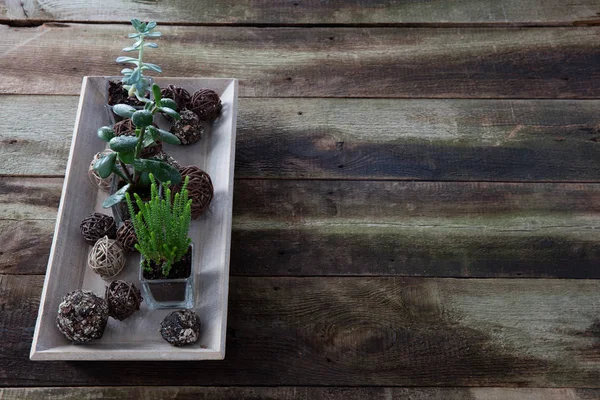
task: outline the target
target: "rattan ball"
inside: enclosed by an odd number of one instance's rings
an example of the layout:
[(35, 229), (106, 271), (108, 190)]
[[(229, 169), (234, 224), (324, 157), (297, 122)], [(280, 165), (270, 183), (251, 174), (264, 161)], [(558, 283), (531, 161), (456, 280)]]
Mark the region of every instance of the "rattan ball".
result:
[(126, 258), (124, 250), (118, 242), (105, 236), (97, 241), (88, 254), (88, 267), (98, 274), (104, 279), (111, 279), (120, 273), (124, 267)]
[(163, 98), (168, 98), (174, 100), (178, 106), (179, 110), (187, 108), (191, 100), (191, 96), (187, 90), (180, 87), (177, 87), (173, 85), (169, 85), (165, 88), (161, 89), (161, 94)]
[(116, 224), (113, 217), (99, 213), (94, 213), (83, 219), (80, 225), (80, 230), (86, 242), (91, 245), (95, 245), (96, 241), (105, 236), (111, 239), (116, 239)]
[(116, 239), (126, 252), (132, 252), (136, 251), (135, 246), (138, 243), (133, 224), (131, 220), (126, 220), (117, 231), (116, 235)]
[(110, 177), (104, 179), (99, 176), (97, 171), (94, 168), (95, 163), (101, 158), (106, 155), (112, 153), (112, 150), (108, 149), (102, 152), (96, 153), (96, 154), (90, 164), (88, 171), (88, 176), (90, 181), (93, 185), (101, 190), (106, 192), (110, 192), (111, 182), (112, 182)]
[(107, 324), (108, 318), (108, 306), (105, 300), (97, 296), (93, 292), (82, 290), (76, 290), (66, 295), (63, 299), (59, 306), (56, 322), (58, 329), (70, 340), (76, 343), (86, 343), (93, 339), (97, 339), (101, 338)]
[(120, 280), (117, 280), (110, 283), (110, 285), (106, 287), (105, 295), (105, 299), (108, 305), (109, 316), (121, 321), (127, 318), (140, 309), (140, 305), (143, 300), (140, 290), (132, 283)]
[(171, 128), (171, 133), (178, 137), (183, 145), (189, 145), (198, 142), (201, 138), (204, 131), (204, 128), (197, 115), (193, 112), (187, 109), (183, 109), (180, 113), (181, 119), (172, 123)]
[(115, 136), (120, 136), (124, 135), (129, 136), (135, 136), (135, 131), (136, 127), (135, 126), (130, 118), (128, 118), (120, 121), (114, 124), (113, 129)]
[(219, 96), (214, 90), (206, 89), (201, 89), (194, 93), (188, 108), (198, 116), (201, 121), (212, 121), (219, 117), (222, 109), (222, 105)]
[[(188, 175), (189, 176), (188, 193), (189, 198), (192, 199), (192, 204), (191, 209), (192, 219), (196, 219), (206, 211), (214, 195), (214, 188), (210, 176), (205, 172), (196, 166), (186, 166), (181, 169), (180, 172), (182, 176), (182, 183)], [(173, 191), (175, 193), (179, 191), (181, 187), (181, 184), (175, 187)]]

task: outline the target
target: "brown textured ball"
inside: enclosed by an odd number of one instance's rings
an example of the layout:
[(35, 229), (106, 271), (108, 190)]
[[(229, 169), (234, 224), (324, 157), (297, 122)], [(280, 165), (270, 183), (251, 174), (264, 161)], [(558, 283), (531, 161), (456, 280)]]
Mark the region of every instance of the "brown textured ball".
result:
[[(189, 198), (192, 199), (192, 204), (191, 209), (192, 219), (196, 219), (206, 211), (214, 195), (214, 190), (210, 176), (205, 172), (196, 166), (186, 166), (181, 169), (180, 172), (182, 176), (182, 183), (188, 175), (189, 176), (188, 193)], [(181, 184), (174, 187), (173, 192), (176, 193), (181, 189)]]
[(206, 89), (201, 89), (194, 93), (188, 108), (195, 113), (201, 121), (213, 121), (221, 114), (222, 106), (219, 95), (214, 90)]
[(113, 129), (114, 132), (116, 136), (120, 136), (124, 135), (129, 136), (135, 136), (135, 131), (136, 127), (135, 126), (130, 118), (128, 118), (120, 121), (114, 124)]
[(162, 322), (160, 331), (163, 338), (173, 346), (180, 346), (192, 344), (198, 341), (200, 334), (201, 323), (197, 314), (190, 310), (175, 311), (166, 316)]
[(93, 339), (97, 339), (101, 338), (107, 324), (108, 318), (108, 306), (105, 300), (88, 291), (81, 290), (77, 290), (67, 294), (59, 305), (56, 323), (59, 330), (70, 340), (76, 343), (86, 343)]
[(204, 132), (204, 128), (197, 115), (193, 112), (187, 109), (183, 109), (180, 113), (181, 119), (172, 123), (171, 128), (171, 133), (178, 137), (181, 142), (181, 144), (186, 145), (194, 144), (200, 140)]
[(140, 290), (132, 283), (120, 280), (117, 280), (110, 283), (110, 285), (106, 287), (105, 297), (108, 307), (109, 316), (121, 321), (127, 318), (140, 309), (140, 305), (143, 300)]
[(165, 88), (161, 89), (161, 94), (163, 98), (168, 98), (174, 100), (178, 106), (179, 111), (180, 110), (188, 107), (191, 99), (190, 93), (186, 89), (172, 85), (169, 85)]
[(138, 243), (133, 224), (131, 220), (126, 220), (117, 231), (116, 235), (116, 239), (125, 251), (132, 252), (136, 251), (135, 246)]
[(101, 178), (98, 173), (94, 168), (95, 163), (101, 158), (108, 154), (112, 153), (112, 150), (108, 149), (101, 152), (97, 153), (92, 160), (88, 169), (88, 177), (90, 181), (93, 185), (101, 190), (106, 192), (110, 192), (111, 184), (112, 180), (111, 177), (105, 178)]
[(87, 264), (89, 268), (106, 280), (113, 278), (119, 274), (124, 268), (126, 260), (125, 251), (117, 241), (104, 236), (104, 237), (98, 240), (89, 252), (88, 257)]
[(107, 236), (111, 239), (116, 239), (116, 224), (113, 217), (99, 213), (94, 213), (83, 219), (80, 225), (80, 230), (85, 240), (88, 244), (93, 245), (103, 236)]

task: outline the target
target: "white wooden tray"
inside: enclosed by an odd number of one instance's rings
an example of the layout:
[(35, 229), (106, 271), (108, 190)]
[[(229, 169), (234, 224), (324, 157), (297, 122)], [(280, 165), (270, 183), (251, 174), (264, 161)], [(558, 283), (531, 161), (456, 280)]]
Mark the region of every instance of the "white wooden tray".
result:
[[(159, 330), (161, 321), (171, 310), (149, 310), (143, 302), (140, 311), (124, 321), (120, 322), (111, 318), (102, 338), (83, 345), (72, 344), (58, 330), (55, 323), (59, 303), (64, 295), (71, 291), (81, 288), (91, 290), (102, 297), (107, 283), (86, 266), (87, 255), (90, 248), (84, 241), (79, 231), (80, 221), (94, 211), (112, 215), (110, 210), (102, 209), (101, 204), (107, 195), (92, 186), (88, 180), (87, 171), (94, 154), (104, 149), (106, 144), (97, 137), (96, 132), (99, 127), (110, 124), (106, 103), (108, 77), (84, 77), (64, 185), (41, 300), (30, 356), (31, 360), (203, 360), (224, 358), (227, 311), (235, 145), (238, 85), (236, 79), (154, 78), (161, 87), (171, 84), (185, 88), (192, 94), (197, 90), (204, 87), (214, 90), (221, 96), (223, 107), (222, 115), (198, 143), (190, 146), (163, 145), (163, 149), (183, 165), (197, 165), (211, 176), (214, 187), (214, 197), (207, 212), (192, 223), (190, 235), (197, 250), (193, 262), (193, 272), (195, 276), (195, 310), (201, 319), (202, 329), (199, 341), (194, 345), (178, 348), (172, 346), (162, 339)], [(128, 253), (126, 268), (115, 278), (133, 282), (140, 288), (138, 277), (139, 253)]]

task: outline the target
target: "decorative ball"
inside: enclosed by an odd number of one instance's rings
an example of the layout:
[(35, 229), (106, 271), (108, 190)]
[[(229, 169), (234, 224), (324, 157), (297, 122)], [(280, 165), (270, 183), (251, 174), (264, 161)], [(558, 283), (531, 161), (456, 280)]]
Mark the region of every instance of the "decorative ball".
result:
[(56, 323), (59, 330), (70, 340), (76, 343), (85, 343), (93, 339), (97, 339), (101, 338), (107, 324), (109, 313), (108, 305), (105, 300), (88, 291), (81, 290), (77, 290), (67, 294), (59, 305)]
[(189, 103), (190, 103), (191, 97), (189, 93), (186, 89), (172, 85), (168, 85), (167, 88), (161, 89), (161, 94), (163, 98), (168, 98), (173, 100), (177, 103), (179, 111), (180, 110), (188, 107)]
[[(189, 198), (192, 199), (191, 211), (192, 219), (196, 219), (206, 211), (213, 197), (214, 191), (213, 185), (210, 176), (205, 172), (196, 166), (186, 166), (181, 169), (180, 172), (182, 176), (182, 182), (184, 181), (186, 176), (189, 176), (188, 193)], [(181, 184), (174, 187), (173, 192), (174, 193), (178, 192), (181, 188)]]
[(107, 280), (113, 278), (121, 272), (125, 264), (126, 259), (124, 250), (116, 240), (109, 239), (106, 235), (103, 238), (99, 239), (88, 254), (88, 267), (98, 274), (104, 279)]
[(95, 245), (96, 241), (104, 236), (108, 236), (108, 238), (115, 239), (116, 237), (116, 224), (113, 217), (99, 213), (94, 213), (83, 219), (80, 225), (80, 230), (86, 242), (91, 245)]
[(108, 149), (102, 152), (96, 153), (96, 154), (90, 164), (88, 171), (88, 176), (90, 181), (93, 185), (101, 190), (106, 192), (110, 192), (111, 182), (112, 182), (110, 177), (104, 179), (99, 176), (97, 171), (93, 169), (95, 164), (100, 158), (113, 152), (109, 149)]
[(187, 310), (176, 311), (167, 315), (161, 323), (161, 329), (160, 331), (163, 338), (173, 346), (181, 346), (196, 343), (200, 336), (200, 319), (195, 312), (185, 309)]
[(183, 145), (187, 145), (196, 143), (201, 139), (204, 129), (197, 115), (193, 112), (187, 109), (183, 109), (180, 113), (181, 119), (172, 123), (171, 128), (171, 133), (178, 137)]
[(124, 135), (129, 136), (135, 136), (135, 131), (136, 127), (135, 126), (130, 118), (126, 118), (114, 124), (113, 129), (115, 136), (120, 136)]
[(121, 280), (117, 280), (110, 283), (110, 285), (106, 287), (105, 295), (105, 299), (108, 305), (109, 316), (121, 321), (127, 318), (140, 309), (140, 305), (143, 300), (140, 290), (132, 283), (126, 282)]
[(180, 171), (181, 167), (177, 161), (167, 153), (163, 151), (161, 151), (161, 152), (154, 156), (153, 159), (162, 161), (170, 165), (176, 169)]
[(133, 224), (131, 220), (126, 220), (117, 231), (116, 236), (117, 241), (125, 251), (132, 252), (136, 251), (135, 246), (138, 243)]
[(195, 113), (201, 121), (213, 121), (221, 114), (222, 106), (219, 95), (214, 90), (206, 89), (201, 89), (194, 93), (188, 108)]

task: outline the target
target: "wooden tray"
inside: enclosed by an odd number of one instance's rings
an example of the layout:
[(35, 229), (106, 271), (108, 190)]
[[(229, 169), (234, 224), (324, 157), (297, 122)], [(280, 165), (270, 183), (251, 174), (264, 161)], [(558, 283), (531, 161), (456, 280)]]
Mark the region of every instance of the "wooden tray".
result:
[[(220, 94), (223, 105), (222, 115), (207, 131), (200, 142), (190, 146), (163, 145), (163, 149), (183, 165), (197, 165), (211, 176), (214, 186), (214, 197), (208, 211), (192, 223), (190, 235), (197, 250), (193, 262), (193, 272), (195, 276), (195, 310), (201, 318), (202, 328), (200, 340), (194, 345), (177, 349), (162, 339), (159, 330), (161, 321), (171, 310), (149, 310), (143, 302), (141, 310), (122, 323), (109, 317), (109, 323), (102, 338), (83, 345), (72, 344), (58, 330), (55, 323), (59, 303), (67, 292), (82, 288), (103, 296), (107, 283), (86, 266), (87, 255), (91, 247), (85, 243), (79, 231), (80, 221), (94, 211), (113, 215), (110, 210), (102, 209), (101, 204), (107, 194), (95, 188), (88, 180), (87, 171), (94, 154), (104, 149), (107, 145), (97, 137), (96, 132), (99, 127), (110, 124), (106, 102), (108, 77), (84, 77), (75, 127), (58, 214), (30, 356), (31, 360), (199, 360), (224, 358), (228, 291), (237, 105), (237, 79), (154, 78), (161, 87), (171, 84), (185, 88), (191, 93), (206, 86)], [(115, 278), (133, 282), (139, 287), (138, 273), (139, 253), (128, 253), (126, 268)]]

